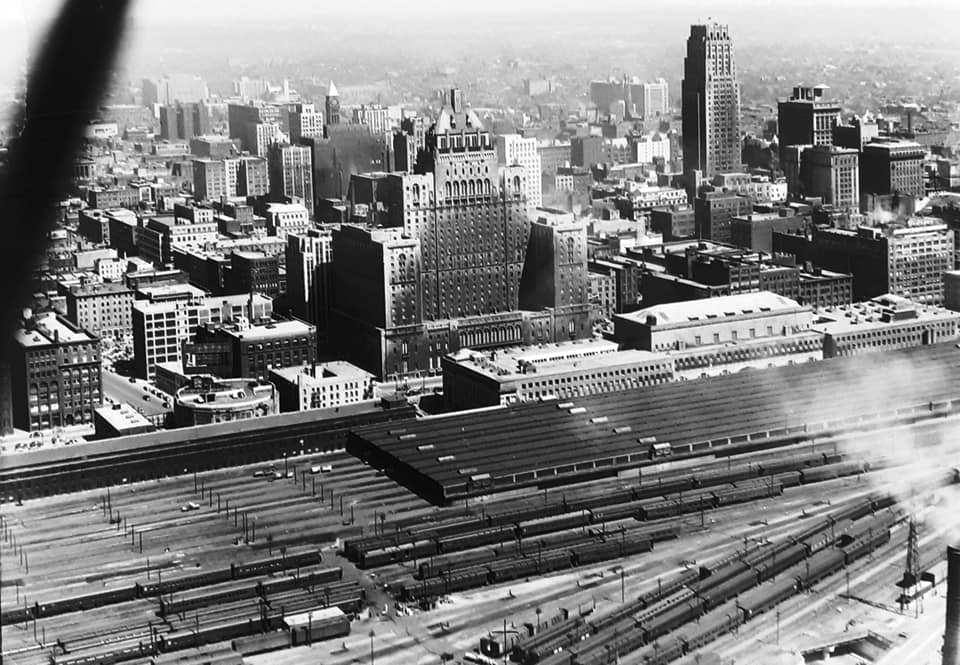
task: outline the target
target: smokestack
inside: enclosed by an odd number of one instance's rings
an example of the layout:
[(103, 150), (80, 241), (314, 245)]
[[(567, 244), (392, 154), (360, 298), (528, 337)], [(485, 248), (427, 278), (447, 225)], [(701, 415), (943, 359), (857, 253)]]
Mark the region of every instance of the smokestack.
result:
[(947, 556), (948, 565), (947, 572), (946, 621), (942, 657), (942, 665), (960, 665), (960, 547), (948, 545)]

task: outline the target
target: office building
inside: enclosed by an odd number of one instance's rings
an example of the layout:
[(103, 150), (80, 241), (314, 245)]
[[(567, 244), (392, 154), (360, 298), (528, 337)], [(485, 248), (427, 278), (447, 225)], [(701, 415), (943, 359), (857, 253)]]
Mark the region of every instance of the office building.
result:
[(924, 305), (940, 305), (943, 301), (943, 274), (954, 267), (954, 233), (946, 224), (935, 218), (913, 218), (904, 223), (894, 223), (873, 227), (861, 226), (854, 230), (814, 227), (808, 251), (816, 264), (835, 271), (852, 273), (854, 277), (854, 300), (861, 301), (887, 294), (904, 297)]
[(71, 288), (66, 294), (67, 316), (79, 329), (84, 330), (99, 338), (109, 337), (120, 340), (132, 332), (131, 312), (134, 299), (134, 292), (121, 283), (102, 283), (100, 284), (87, 284)]
[(827, 100), (829, 87), (822, 85), (812, 87), (795, 86), (791, 97), (787, 100), (778, 102), (778, 122), (779, 144), (783, 146), (794, 145), (829, 146), (834, 144), (833, 137), (834, 128), (840, 124), (841, 107), (839, 103)]
[(270, 144), (280, 141), (283, 137), (280, 128), (280, 107), (266, 105), (254, 106), (231, 104), (228, 107), (228, 119), (229, 137), (238, 139), (242, 150), (246, 151), (255, 156), (265, 157)]
[(653, 208), (650, 213), (650, 225), (651, 229), (661, 234), (665, 242), (695, 237), (696, 233), (695, 211), (693, 206), (687, 205), (677, 205), (673, 206)]
[(495, 137), (498, 161), (501, 166), (521, 166), (523, 170), (522, 185), (528, 208), (531, 212), (542, 206), (542, 173), (541, 158), (537, 148), (537, 141), (533, 138), (524, 138), (517, 134), (508, 134)]
[(207, 135), (191, 138), (189, 144), (190, 154), (203, 158), (208, 158), (217, 160), (224, 159), (234, 156), (239, 152), (238, 143), (239, 139), (233, 139), (229, 137), (218, 135)]
[(236, 319), (229, 323), (209, 324), (198, 327), (192, 340), (184, 340), (183, 345), (183, 367), (187, 374), (205, 373), (220, 377), (245, 378), (266, 378), (272, 368), (311, 366), (317, 361), (316, 328), (299, 320), (269, 321), (254, 325), (247, 319)]
[(858, 211), (860, 206), (859, 154), (857, 150), (827, 145), (806, 147), (801, 154), (801, 178), (803, 182), (805, 194), (822, 198), (824, 203), (832, 205), (837, 209), (849, 211)]
[(731, 218), (742, 216), (752, 212), (752, 204), (749, 198), (733, 193), (717, 191), (705, 191), (700, 193), (694, 201), (696, 234), (699, 238), (716, 242), (731, 243)]
[(134, 367), (136, 376), (150, 380), (154, 378), (157, 364), (169, 362), (183, 363), (182, 351), (183, 343), (192, 339), (198, 326), (238, 320), (253, 321), (268, 319), (272, 313), (272, 299), (258, 294), (244, 294), (233, 296), (205, 297), (199, 289), (184, 293), (181, 289), (173, 294), (169, 290), (158, 292), (158, 299), (136, 300), (132, 308), (132, 319), (134, 339)]
[(230, 254), (230, 267), (227, 279), (229, 292), (240, 294), (247, 293), (260, 293), (271, 299), (277, 299), (281, 293), (280, 263), (278, 256), (265, 254), (261, 252), (241, 251), (236, 251)]
[(731, 244), (769, 254), (773, 254), (773, 232), (791, 232), (806, 229), (808, 218), (794, 214), (785, 215), (778, 212), (756, 213), (732, 217), (730, 222)]
[(366, 125), (372, 134), (383, 134), (387, 132), (391, 129), (391, 125), (387, 108), (381, 105), (362, 105), (352, 110), (353, 123), (358, 124)]
[(265, 210), (266, 224), (267, 231), (272, 235), (280, 237), (285, 237), (290, 234), (304, 234), (313, 227), (308, 210), (304, 205), (297, 203), (268, 203)]
[(538, 146), (538, 152), (540, 156), (542, 173), (545, 176), (555, 176), (558, 168), (567, 166), (571, 163), (572, 155), (572, 144), (568, 143), (562, 143), (560, 144), (542, 145)]
[(652, 132), (639, 136), (630, 138), (634, 151), (632, 157), (634, 162), (641, 164), (652, 164), (657, 158), (662, 159), (665, 163), (669, 163), (671, 157), (669, 136), (656, 132)]
[(314, 204), (313, 169), (310, 147), (273, 144), (269, 149), (269, 178), (271, 199), (280, 202), (298, 203), (307, 208), (309, 215), (313, 216)]
[(302, 411), (313, 409), (334, 408), (373, 399), (373, 375), (349, 363), (341, 361), (333, 361), (309, 366), (270, 369), (269, 380), (277, 387), (281, 412)]
[(181, 140), (189, 141), (194, 138), (205, 134), (207, 122), (206, 115), (202, 105), (197, 103), (177, 103), (160, 107), (160, 135), (161, 139), (170, 141)]
[(323, 113), (316, 110), (314, 104), (299, 103), (290, 105), (287, 112), (288, 116), (289, 139), (292, 144), (296, 145), (300, 144), (303, 138), (323, 138)]
[(228, 185), (226, 161), (206, 158), (192, 160), (194, 196), (197, 201), (216, 201), (236, 194), (235, 189), (231, 190)]
[(833, 145), (861, 150), (864, 145), (879, 137), (879, 128), (876, 118), (869, 113), (852, 118), (849, 124), (835, 126), (833, 130)]
[(668, 83), (661, 77), (655, 81), (643, 83), (641, 96), (642, 104), (640, 111), (645, 119), (653, 118), (659, 116), (666, 115), (669, 110), (669, 92)]
[(102, 403), (100, 353), (99, 342), (97, 338), (54, 313), (29, 317), (15, 333), (9, 359), (11, 407), (14, 427), (29, 431), (93, 423), (94, 411)]
[(174, 397), (174, 424), (178, 427), (186, 427), (244, 420), (272, 415), (279, 412), (276, 388), (270, 382), (249, 380), (245, 378), (226, 379), (205, 375), (194, 375), (189, 377), (189, 382), (178, 390)]
[(923, 163), (926, 152), (922, 146), (915, 142), (896, 139), (878, 139), (863, 145), (861, 157), (861, 190), (863, 194), (891, 195), (896, 194), (917, 198), (924, 196), (924, 174)]
[(684, 62), (684, 77), (682, 83), (682, 128), (684, 172), (698, 171), (707, 179), (720, 172), (741, 171), (740, 92), (732, 43), (727, 26), (714, 23), (705, 25), (693, 25), (687, 43), (687, 52)]
[(586, 169), (590, 169), (595, 166), (604, 162), (604, 157), (603, 138), (600, 136), (580, 136), (571, 138), (570, 151), (570, 165)]
[(831, 307), (817, 310), (812, 329), (824, 335), (824, 356), (830, 358), (923, 346), (957, 339), (960, 332), (960, 313), (932, 305), (922, 305), (911, 300), (890, 294), (886, 294), (863, 302), (858, 302), (842, 307)]
[(301, 233), (290, 233), (286, 236), (287, 244), (285, 253), (287, 276), (287, 300), (294, 316), (316, 326), (318, 342), (321, 346), (325, 346), (328, 340), (331, 297), (332, 242), (333, 238), (331, 231), (324, 229), (311, 229)]
[(260, 197), (265, 195), (269, 192), (270, 182), (268, 163), (265, 158), (247, 155), (243, 155), (235, 160), (227, 160), (228, 168), (236, 168), (236, 196), (247, 197)]

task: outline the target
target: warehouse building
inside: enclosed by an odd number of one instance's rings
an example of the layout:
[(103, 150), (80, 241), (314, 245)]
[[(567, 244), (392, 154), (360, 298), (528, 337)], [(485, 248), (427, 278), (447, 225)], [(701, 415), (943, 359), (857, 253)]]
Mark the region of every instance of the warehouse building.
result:
[(270, 379), (277, 387), (281, 412), (300, 411), (322, 408), (334, 408), (367, 400), (373, 398), (373, 374), (344, 361), (332, 361), (306, 366), (295, 366), (270, 369)]

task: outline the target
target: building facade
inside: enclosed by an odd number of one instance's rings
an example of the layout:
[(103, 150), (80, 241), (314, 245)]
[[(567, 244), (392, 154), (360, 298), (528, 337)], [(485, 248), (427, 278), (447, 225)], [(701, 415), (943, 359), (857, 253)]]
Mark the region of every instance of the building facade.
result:
[(89, 284), (72, 288), (66, 293), (67, 316), (77, 327), (91, 333), (98, 338), (109, 337), (120, 340), (132, 333), (132, 307), (134, 300), (134, 292), (121, 283), (102, 283), (100, 284)]
[(188, 427), (256, 418), (272, 415), (279, 412), (276, 387), (267, 382), (251, 381), (244, 379), (223, 379), (211, 376), (196, 375), (189, 377), (189, 383), (178, 390), (174, 400), (174, 424), (179, 427)]
[(801, 179), (804, 185), (804, 192), (808, 195), (822, 197), (824, 203), (832, 205), (836, 208), (849, 211), (858, 211), (860, 206), (859, 154), (857, 150), (827, 145), (821, 145), (804, 148), (801, 158)]
[(280, 400), (280, 411), (285, 412), (338, 407), (371, 399), (373, 395), (373, 375), (349, 363), (341, 361), (332, 361), (311, 366), (271, 369), (270, 380), (277, 386)]
[(682, 127), (684, 172), (700, 171), (707, 180), (720, 172), (741, 171), (740, 91), (732, 43), (727, 26), (714, 23), (703, 25), (693, 25), (687, 43), (682, 90)]
[(271, 198), (277, 201), (284, 201), (288, 199), (292, 202), (305, 206), (312, 218), (315, 203), (313, 183), (313, 168), (310, 147), (273, 144), (269, 149), (269, 178)]
[(862, 150), (861, 187), (864, 194), (876, 194), (881, 195), (898, 194), (918, 198), (924, 195), (924, 174), (923, 163), (926, 152), (922, 146), (915, 142), (895, 139), (882, 139), (878, 138), (864, 145)]
[(285, 253), (287, 276), (287, 299), (295, 316), (316, 326), (318, 345), (326, 346), (329, 334), (332, 279), (332, 255), (333, 235), (331, 231), (326, 229), (311, 229), (303, 233), (290, 233), (287, 237), (287, 244)]
[(542, 166), (540, 154), (537, 148), (537, 141), (533, 138), (524, 138), (517, 134), (508, 134), (496, 136), (496, 146), (499, 164), (503, 166), (521, 166), (523, 170), (522, 183), (528, 209), (532, 211), (542, 206)]
[(11, 349), (10, 368), (11, 405), (14, 427), (29, 431), (93, 423), (94, 410), (102, 404), (101, 370), (99, 340), (53, 312), (28, 319), (23, 327), (16, 331)]

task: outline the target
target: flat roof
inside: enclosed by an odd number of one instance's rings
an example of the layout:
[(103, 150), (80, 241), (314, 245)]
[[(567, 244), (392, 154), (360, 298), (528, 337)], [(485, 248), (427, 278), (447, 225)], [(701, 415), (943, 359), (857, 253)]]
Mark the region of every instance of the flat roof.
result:
[(276, 321), (263, 325), (252, 326), (245, 330), (238, 330), (224, 329), (227, 333), (240, 339), (248, 340), (269, 339), (280, 336), (288, 336), (293, 335), (308, 334), (311, 330), (315, 330), (314, 326), (298, 320), (288, 320), (286, 321)]
[(84, 285), (72, 287), (70, 291), (74, 296), (92, 296), (123, 293), (132, 293), (132, 290), (121, 283), (109, 282), (104, 282), (100, 283), (89, 283)]
[[(567, 374), (576, 371), (600, 370), (626, 366), (633, 366), (649, 362), (671, 362), (669, 354), (638, 350), (626, 350), (598, 355), (582, 356), (532, 365), (528, 372), (521, 371), (516, 361), (511, 368), (508, 363), (501, 361), (499, 355), (494, 362), (468, 358), (456, 361), (458, 365), (501, 382), (529, 379), (533, 380)], [(449, 356), (450, 360), (456, 360)]]
[(68, 321), (52, 312), (35, 316), (31, 327), (17, 329), (15, 337), (19, 344), (25, 347), (35, 347), (65, 343), (89, 341), (93, 341), (97, 339), (84, 331), (75, 327)]
[(761, 291), (759, 292), (738, 294), (663, 304), (629, 313), (615, 315), (615, 319), (644, 323), (649, 315), (655, 317), (657, 326), (676, 324), (700, 323), (737, 316), (762, 313), (773, 314), (802, 310), (803, 306), (793, 300), (771, 292)]
[(949, 321), (960, 322), (960, 313), (940, 307), (921, 304), (899, 296), (889, 294), (866, 301), (840, 306), (822, 308), (815, 311), (815, 319), (810, 329), (826, 334), (838, 334), (879, 329), (895, 325)]
[(270, 374), (289, 382), (296, 383), (297, 377), (303, 375), (318, 383), (328, 380), (332, 382), (346, 378), (361, 378), (374, 377), (371, 373), (346, 361), (331, 361), (322, 363), (318, 363), (313, 366), (300, 366), (271, 369)]
[[(430, 500), (445, 503), (470, 494), (485, 494), (586, 472), (608, 472), (649, 463), (651, 443), (670, 443), (675, 450), (700, 451), (757, 436), (766, 437), (851, 422), (865, 415), (893, 412), (934, 401), (956, 399), (956, 386), (960, 379), (960, 351), (953, 342), (877, 354), (867, 354), (659, 385), (599, 395), (516, 405), (353, 429), (348, 440), (348, 450)], [(851, 384), (849, 377), (877, 371), (893, 360), (914, 366), (914, 380), (903, 382), (897, 390), (879, 395), (872, 385), (859, 381)], [(774, 394), (782, 386), (789, 402)]]
[(129, 429), (153, 426), (151, 422), (129, 404), (125, 403), (120, 403), (118, 407), (110, 406), (105, 406), (95, 409), (95, 413), (105, 421), (120, 434)]

